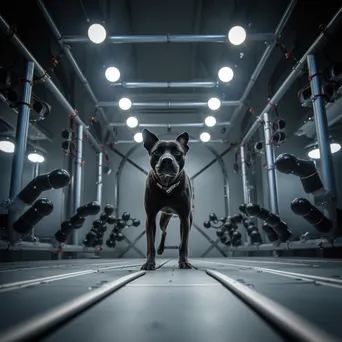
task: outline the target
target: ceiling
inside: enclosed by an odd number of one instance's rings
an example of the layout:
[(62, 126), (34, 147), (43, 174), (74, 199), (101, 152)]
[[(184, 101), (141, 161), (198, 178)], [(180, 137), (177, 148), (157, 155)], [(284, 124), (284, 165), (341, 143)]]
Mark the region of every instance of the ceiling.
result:
[[(213, 93), (210, 89), (193, 88), (179, 89), (128, 89), (111, 86), (104, 76), (105, 68), (110, 65), (116, 65), (121, 71), (121, 82), (134, 81), (138, 82), (217, 81), (217, 71), (223, 66), (231, 66), (234, 70), (234, 80), (227, 85), (220, 87), (220, 94), (224, 94), (226, 100), (239, 100), (266, 47), (265, 41), (247, 41), (239, 47), (224, 43), (120, 44), (103, 44), (79, 43), (71, 45), (72, 52), (82, 71), (89, 82), (99, 101), (116, 101), (123, 96), (128, 96), (135, 102), (168, 101), (187, 101), (206, 102)], [(116, 36), (122, 35), (209, 34), (226, 34), (231, 26), (240, 25), (246, 28), (248, 34), (269, 33), (274, 31), (287, 6), (290, 1), (278, 0), (267, 1), (261, 0), (121, 0), (75, 0), (67, 2), (63, 0), (46, 0), (45, 4), (62, 35), (76, 35), (85, 36), (90, 22), (104, 21), (109, 35)], [(323, 1), (313, 0), (300, 0), (284, 32), (282, 39), (289, 49), (295, 49), (299, 58), (319, 33), (318, 24), (325, 23), (330, 20), (338, 5), (322, 6)], [(140, 121), (158, 123), (202, 122), (208, 111), (194, 108), (172, 109), (146, 109), (137, 109)], [(41, 23), (44, 21), (35, 1), (20, 2), (21, 11), (15, 16), (5, 9), (4, 17), (10, 16), (12, 21), (16, 18), (18, 26), (26, 24), (30, 29), (25, 32), (22, 27), (19, 36), (43, 34), (41, 30), (47, 30), (47, 26)], [(267, 83), (282, 54), (276, 48), (270, 61), (261, 74), (259, 82)], [(109, 121), (122, 121), (115, 108), (105, 108)], [(221, 109), (220, 121), (229, 121), (234, 108)], [(69, 64), (64, 61), (60, 64), (67, 72), (71, 70)], [(218, 127), (213, 134), (221, 138), (221, 127)], [(196, 136), (199, 129), (195, 128), (189, 131)], [(10, 6), (19, 6), (18, 1), (12, 1)], [(268, 96), (267, 92), (262, 94), (264, 103)], [(61, 79), (61, 83), (65, 85), (65, 80)], [(259, 89), (253, 89), (254, 95)]]

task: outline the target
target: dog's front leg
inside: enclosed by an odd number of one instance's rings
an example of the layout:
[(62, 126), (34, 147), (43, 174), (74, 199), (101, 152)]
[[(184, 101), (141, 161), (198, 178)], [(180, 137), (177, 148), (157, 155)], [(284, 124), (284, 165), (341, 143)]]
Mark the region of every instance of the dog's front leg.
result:
[(188, 216), (184, 217), (180, 217), (181, 225), (180, 224), (181, 243), (179, 249), (179, 268), (185, 269), (189, 269), (193, 267), (192, 266), (188, 261), (188, 246), (190, 227), (190, 218), (191, 217)]
[(147, 253), (147, 259), (145, 263), (141, 268), (143, 270), (155, 270), (155, 256), (156, 252), (155, 247), (156, 223), (156, 215), (148, 215), (146, 219), (146, 231)]

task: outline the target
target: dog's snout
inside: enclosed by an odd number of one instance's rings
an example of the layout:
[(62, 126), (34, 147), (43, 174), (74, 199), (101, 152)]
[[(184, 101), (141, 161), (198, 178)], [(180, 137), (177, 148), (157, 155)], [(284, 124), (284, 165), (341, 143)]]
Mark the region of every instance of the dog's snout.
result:
[(172, 158), (168, 157), (164, 157), (161, 161), (161, 165), (164, 167), (172, 167), (173, 163), (173, 162)]

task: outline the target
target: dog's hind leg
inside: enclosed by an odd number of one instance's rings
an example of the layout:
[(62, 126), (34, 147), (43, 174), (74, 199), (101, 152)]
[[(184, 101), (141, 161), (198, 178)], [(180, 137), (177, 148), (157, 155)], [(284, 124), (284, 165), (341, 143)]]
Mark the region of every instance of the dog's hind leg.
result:
[(172, 214), (167, 214), (163, 212), (161, 213), (160, 222), (160, 229), (162, 230), (162, 234), (161, 239), (157, 252), (158, 255), (162, 255), (164, 251), (166, 235), (167, 235), (166, 230), (169, 222), (172, 216)]

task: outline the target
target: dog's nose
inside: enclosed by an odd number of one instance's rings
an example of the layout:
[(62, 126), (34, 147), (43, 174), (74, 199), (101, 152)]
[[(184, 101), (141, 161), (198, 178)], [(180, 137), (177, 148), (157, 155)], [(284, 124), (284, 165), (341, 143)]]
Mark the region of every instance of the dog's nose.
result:
[(171, 158), (167, 157), (163, 158), (161, 161), (161, 165), (164, 167), (172, 167), (173, 163), (173, 160)]

